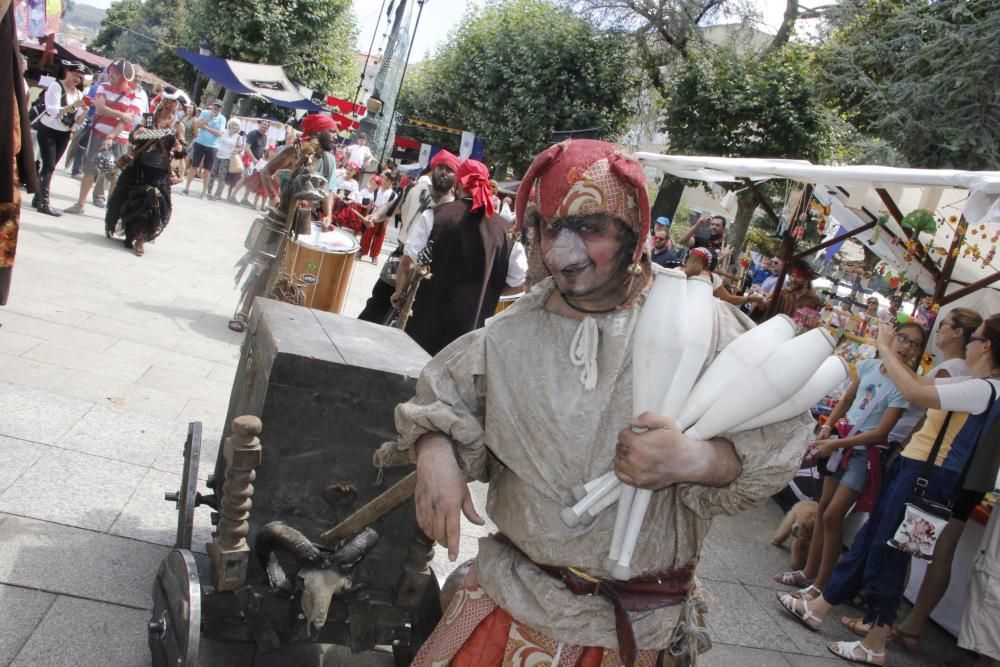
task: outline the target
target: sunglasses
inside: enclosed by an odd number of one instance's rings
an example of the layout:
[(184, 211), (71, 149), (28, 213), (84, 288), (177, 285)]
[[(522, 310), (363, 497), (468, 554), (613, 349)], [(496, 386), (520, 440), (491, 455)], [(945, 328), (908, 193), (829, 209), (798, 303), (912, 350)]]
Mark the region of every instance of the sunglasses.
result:
[(900, 333), (895, 336), (895, 341), (896, 339), (900, 344), (908, 346), (914, 348), (919, 348), (923, 341), (910, 336), (904, 333)]

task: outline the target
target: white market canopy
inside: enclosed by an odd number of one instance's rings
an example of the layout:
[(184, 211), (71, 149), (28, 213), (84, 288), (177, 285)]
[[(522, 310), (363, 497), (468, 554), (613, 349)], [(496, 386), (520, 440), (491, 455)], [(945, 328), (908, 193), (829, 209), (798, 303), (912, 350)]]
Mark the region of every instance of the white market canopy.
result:
[(813, 186), (813, 195), (820, 203), (830, 206), (830, 238), (869, 224), (885, 213), (891, 218), (883, 230), (867, 229), (855, 237), (884, 260), (889, 268), (915, 282), (929, 295), (935, 292), (935, 276), (916, 259), (907, 257), (906, 234), (895, 218), (920, 208), (936, 213), (938, 225), (936, 234), (920, 233), (917, 238), (928, 251), (929, 260), (940, 270), (952, 245), (957, 220), (964, 216), (968, 230), (951, 275), (950, 292), (997, 274), (1000, 260), (989, 253), (1000, 230), (1000, 172), (892, 168), (879, 166), (834, 166), (818, 165), (802, 160), (665, 155), (640, 152), (635, 155), (643, 165), (680, 178), (712, 182), (758, 182), (770, 179), (785, 179)]

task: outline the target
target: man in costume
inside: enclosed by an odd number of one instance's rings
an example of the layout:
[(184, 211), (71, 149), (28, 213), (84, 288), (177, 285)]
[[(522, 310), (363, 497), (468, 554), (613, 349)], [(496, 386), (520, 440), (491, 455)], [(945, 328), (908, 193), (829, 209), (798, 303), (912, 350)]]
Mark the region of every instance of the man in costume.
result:
[[(403, 249), (408, 237), (410, 228), (421, 215), (437, 206), (453, 201), (453, 189), (455, 185), (455, 175), (461, 163), (458, 157), (446, 150), (441, 150), (435, 154), (430, 163), (430, 173), (421, 176), (405, 193), (400, 206), (401, 224), (398, 235), (399, 246), (387, 262), (397, 266), (396, 276), (401, 268), (408, 272), (411, 266), (411, 259), (403, 255)], [(391, 298), (396, 289), (397, 280), (395, 276), (382, 275), (374, 286), (372, 293), (358, 319), (382, 324), (392, 308)], [(391, 209), (384, 212), (387, 217), (392, 214)], [(380, 217), (375, 215), (374, 221), (379, 223)]]
[(788, 271), (781, 293), (777, 295), (778, 303), (776, 314), (784, 314), (791, 317), (799, 308), (808, 308), (818, 311), (822, 309), (823, 305), (822, 298), (811, 289), (811, 281), (815, 275), (808, 263), (803, 260), (799, 259), (793, 261)]
[(461, 196), (458, 200), (427, 211), (412, 224), (404, 248), (404, 262), (400, 266), (392, 302), (397, 303), (406, 290), (412, 274), (408, 267), (419, 262), (420, 255), (430, 246), (430, 277), (420, 282), (405, 331), (430, 354), (435, 354), (458, 337), (483, 325), (485, 319), (495, 313), (501, 293), (520, 291), (525, 281), (527, 263), (522, 244), (508, 240), (509, 225), (494, 208), (489, 185), (489, 174), (486, 166), (476, 160), (467, 160), (457, 169), (456, 180)]
[[(410, 455), (417, 463), (416, 509), (421, 529), (457, 557), (461, 514), (480, 524), (466, 482), (489, 480), (488, 513), (502, 534), (480, 539), (478, 556), (437, 628), (421, 649), (414, 664), (505, 664), (528, 654), (541, 665), (690, 665), (709, 642), (700, 619), (703, 604), (692, 575), (713, 515), (747, 509), (783, 487), (795, 472), (812, 430), (806, 415), (762, 429), (729, 434), (708, 442), (694, 442), (681, 434), (672, 420), (648, 412), (635, 419), (632, 406), (632, 339), (637, 315), (651, 284), (651, 263), (644, 250), (650, 222), (644, 170), (611, 143), (573, 139), (551, 147), (537, 157), (522, 182), (517, 200), (517, 226), (529, 229), (529, 264), (542, 266), (550, 275), (484, 327), (458, 339), (432, 359), (421, 374), (414, 399), (396, 408), (397, 450)], [(559, 512), (574, 501), (571, 487), (606, 472), (612, 460), (619, 479), (640, 488), (655, 489), (632, 564), (641, 577), (627, 582), (611, 581), (603, 563), (611, 541), (615, 511), (603, 511), (590, 525), (567, 528)], [(715, 301), (714, 354), (753, 324), (734, 308)]]

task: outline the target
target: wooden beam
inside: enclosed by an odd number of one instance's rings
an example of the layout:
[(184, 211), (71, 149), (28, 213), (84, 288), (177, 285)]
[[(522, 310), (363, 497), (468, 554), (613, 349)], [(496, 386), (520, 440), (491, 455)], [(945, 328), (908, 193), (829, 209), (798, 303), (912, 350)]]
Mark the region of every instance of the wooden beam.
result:
[[(876, 188), (876, 191), (888, 211), (893, 218), (900, 226), (904, 234), (908, 240), (916, 240), (919, 244), (919, 239), (916, 238), (916, 233), (902, 225), (903, 214), (887, 191), (883, 188)], [(925, 252), (920, 261), (921, 265), (928, 271), (935, 280), (936, 285), (941, 281), (942, 271), (930, 259), (929, 255)], [(891, 233), (890, 229), (885, 232)]]
[[(771, 294), (765, 319), (772, 317), (776, 314), (784, 281), (789, 270), (789, 266), (794, 258), (795, 242), (791, 235), (792, 220), (782, 242), (782, 249), (783, 265)], [(812, 198), (813, 184), (806, 184), (798, 206), (793, 214), (793, 220), (797, 221), (801, 213), (809, 204)], [(769, 205), (763, 202), (763, 197), (749, 179), (745, 179), (761, 203), (772, 217), (776, 217)]]
[(819, 244), (813, 247), (795, 254), (791, 259), (800, 259), (813, 254), (819, 251), (836, 244), (841, 241), (855, 236), (876, 226), (877, 222), (872, 222), (861, 226), (853, 230)]
[(944, 306), (980, 289), (988, 286), (1000, 280), (1000, 270), (992, 275), (970, 284), (965, 287), (942, 297), (940, 301), (934, 301), (941, 306)]
[[(933, 303), (943, 304), (946, 291), (957, 260), (958, 253), (967, 231), (968, 224), (963, 214), (958, 221), (949, 251), (942, 268), (941, 273), (935, 287), (935, 291), (933, 297)], [(968, 293), (972, 285), (958, 291)]]

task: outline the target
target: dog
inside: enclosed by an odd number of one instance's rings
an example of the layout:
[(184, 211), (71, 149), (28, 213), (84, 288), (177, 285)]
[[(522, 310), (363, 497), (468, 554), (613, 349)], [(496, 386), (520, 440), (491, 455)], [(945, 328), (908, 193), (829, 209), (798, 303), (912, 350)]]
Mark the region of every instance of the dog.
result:
[(788, 538), (793, 537), (790, 548), (791, 554), (791, 568), (796, 571), (804, 566), (808, 553), (815, 525), (818, 508), (818, 502), (810, 500), (802, 500), (793, 505), (783, 519), (772, 539), (772, 544), (782, 546)]

